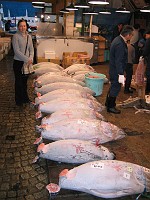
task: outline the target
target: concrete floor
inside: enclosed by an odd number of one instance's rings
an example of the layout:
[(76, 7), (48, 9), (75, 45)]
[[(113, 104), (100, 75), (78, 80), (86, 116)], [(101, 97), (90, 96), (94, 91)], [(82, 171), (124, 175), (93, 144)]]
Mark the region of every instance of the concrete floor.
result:
[[(15, 106), (14, 97), (14, 77), (12, 67), (12, 63), (13, 57), (10, 55), (4, 58), (0, 63), (0, 136), (0, 192), (0, 200), (30, 200), (43, 199), (41, 200), (53, 199), (55, 197), (50, 197), (45, 187), (50, 182), (58, 183), (58, 176), (61, 170), (65, 168), (72, 169), (75, 165), (60, 163), (50, 161), (42, 160), (35, 164), (32, 163), (33, 158), (37, 155), (36, 148), (33, 143), (39, 135), (35, 131), (35, 125), (40, 122), (35, 121), (35, 114), (37, 110), (31, 108), (28, 104), (21, 109)], [(115, 152), (117, 159), (134, 163), (150, 168), (150, 115), (146, 114), (139, 114), (135, 115), (135, 110), (132, 108), (128, 109), (121, 109), (121, 114), (119, 115), (108, 114), (105, 109), (102, 113), (107, 120), (125, 130), (127, 134), (126, 138), (122, 140), (108, 143), (105, 146), (109, 148)], [(103, 199), (90, 195), (75, 191), (65, 190), (62, 190), (54, 199), (68, 200), (86, 200)], [(101, 73), (108, 74), (108, 65), (108, 64), (95, 66), (96, 71)], [(103, 94), (97, 98), (102, 104), (104, 104), (107, 91), (108, 91), (109, 85), (104, 85)], [(34, 102), (34, 97), (32, 85), (32, 78), (29, 79), (29, 91), (30, 97)], [(128, 99), (129, 95), (124, 95), (122, 91), (117, 101)], [(120, 198), (118, 199), (125, 200), (136, 199), (137, 195)], [(142, 196), (140, 199), (148, 199)], [(134, 93), (135, 97), (137, 95), (135, 91)]]

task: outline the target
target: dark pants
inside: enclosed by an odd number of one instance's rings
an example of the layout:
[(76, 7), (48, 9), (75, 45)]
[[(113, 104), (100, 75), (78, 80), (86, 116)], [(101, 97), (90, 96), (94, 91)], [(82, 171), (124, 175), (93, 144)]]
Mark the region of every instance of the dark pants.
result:
[(127, 63), (127, 65), (125, 69), (126, 75), (125, 88), (126, 91), (128, 91), (130, 87), (133, 73), (133, 64)]
[(16, 104), (21, 104), (27, 102), (29, 100), (27, 92), (27, 84), (28, 76), (22, 74), (21, 70), (24, 62), (22, 61), (14, 60), (13, 67), (15, 78), (15, 100)]
[(113, 97), (117, 97), (121, 89), (121, 85), (118, 81), (118, 74), (114, 75), (112, 76), (114, 77), (110, 76), (110, 81), (111, 83), (109, 91), (109, 96)]

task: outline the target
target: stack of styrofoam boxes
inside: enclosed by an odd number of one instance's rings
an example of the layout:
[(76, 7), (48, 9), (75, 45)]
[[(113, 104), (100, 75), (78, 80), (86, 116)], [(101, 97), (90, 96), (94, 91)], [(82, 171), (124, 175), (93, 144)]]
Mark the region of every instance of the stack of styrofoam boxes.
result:
[(11, 38), (9, 37), (1, 37), (0, 40), (0, 46), (2, 46), (1, 49), (1, 54), (0, 59), (3, 59), (8, 53), (11, 48)]
[(78, 64), (76, 63), (81, 64), (85, 64), (90, 65), (90, 58), (87, 53), (88, 52), (63, 52), (63, 56), (62, 65), (65, 69), (66, 68), (73, 64)]

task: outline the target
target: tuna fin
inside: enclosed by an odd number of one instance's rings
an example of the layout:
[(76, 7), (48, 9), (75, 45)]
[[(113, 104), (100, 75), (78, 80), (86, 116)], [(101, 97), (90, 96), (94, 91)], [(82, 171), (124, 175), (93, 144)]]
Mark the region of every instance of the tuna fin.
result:
[(42, 143), (38, 146), (37, 151), (38, 152), (44, 151), (43, 150), (43, 149), (45, 145), (46, 144)]
[(65, 169), (62, 171), (61, 172), (59, 175), (60, 176), (66, 176), (69, 170), (67, 169)]
[(37, 138), (33, 144), (38, 145), (43, 142), (43, 141), (42, 137), (38, 138)]
[(70, 178), (70, 180), (74, 178), (76, 175), (76, 170), (72, 171), (74, 172), (69, 172), (69, 170), (67, 169), (62, 170), (64, 171), (60, 171), (62, 172), (58, 175), (60, 176), (58, 177), (63, 176), (67, 177), (68, 181)]
[(50, 194), (54, 196), (57, 195), (60, 190), (60, 189), (59, 185), (52, 183), (51, 183), (47, 185), (46, 188), (49, 192)]
[(37, 97), (41, 97), (42, 96), (41, 93), (37, 92)]
[(36, 114), (36, 119), (38, 119), (42, 117), (42, 115), (41, 111), (38, 111)]

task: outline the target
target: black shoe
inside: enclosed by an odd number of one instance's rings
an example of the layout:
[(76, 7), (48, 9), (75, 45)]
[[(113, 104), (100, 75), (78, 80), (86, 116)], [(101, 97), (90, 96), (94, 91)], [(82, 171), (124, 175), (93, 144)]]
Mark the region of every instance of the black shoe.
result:
[(132, 94), (133, 92), (133, 90), (129, 88), (128, 90), (124, 90), (124, 94)]
[(120, 114), (122, 112), (114, 107), (112, 108), (107, 108), (107, 112), (113, 113), (116, 114)]

